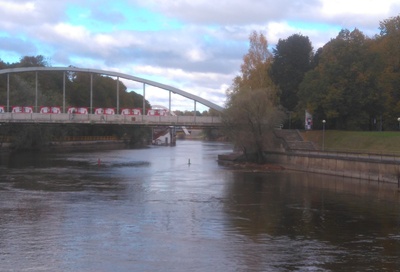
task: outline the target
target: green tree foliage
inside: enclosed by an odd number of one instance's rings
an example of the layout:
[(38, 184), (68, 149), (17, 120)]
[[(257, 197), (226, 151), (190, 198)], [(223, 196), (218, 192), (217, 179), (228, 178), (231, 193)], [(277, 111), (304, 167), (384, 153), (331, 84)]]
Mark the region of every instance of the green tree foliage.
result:
[[(38, 106), (63, 106), (63, 73), (57, 72), (52, 72), (38, 72)], [(66, 89), (68, 89), (70, 85), (70, 82), (66, 81)]]
[[(69, 106), (84, 107), (89, 107), (90, 105), (90, 91), (91, 74), (87, 73), (83, 73), (77, 72), (73, 77), (71, 88), (65, 91), (67, 92), (66, 97), (68, 97), (68, 102)], [(95, 75), (94, 77), (93, 75), (93, 81), (94, 79)]]
[(382, 112), (382, 108), (379, 103), (382, 99), (377, 86), (375, 66), (373, 65), (376, 60), (376, 56), (370, 50), (372, 42), (360, 30), (356, 29), (352, 31), (346, 30), (342, 30), (337, 37), (326, 44), (318, 56), (318, 65), (306, 75), (300, 86), (299, 96), (301, 102), (298, 108), (302, 111), (306, 109), (314, 114), (315, 121), (319, 121), (323, 119), (328, 119), (330, 127), (341, 129), (350, 129), (354, 130), (365, 129), (369, 129), (372, 121), (376, 119)]
[(13, 139), (12, 143), (11, 148), (18, 151), (35, 150), (40, 150), (47, 145), (51, 138), (51, 128), (47, 126), (42, 126), (35, 124), (27, 124), (29, 125), (24, 125), (23, 129), (16, 129), (20, 126), (15, 126), (15, 133), (13, 133)]
[[(36, 103), (36, 92), (37, 90), (37, 99), (38, 107), (43, 106), (61, 106), (63, 101), (62, 95), (63, 83), (63, 74), (59, 72), (28, 72), (22, 73), (9, 74), (10, 92), (10, 106), (34, 106)], [(35, 57), (32, 56), (28, 57), (28, 56), (21, 58), (20, 62), (1, 66), (2, 69), (10, 68), (29, 67), (45, 67), (47, 63), (44, 57), (39, 55)], [(0, 79), (0, 104), (5, 106), (7, 99), (7, 75), (2, 75)], [(38, 88), (36, 89), (36, 79), (38, 83)]]
[[(92, 98), (93, 107), (109, 107), (116, 108), (117, 104), (117, 80), (110, 77), (94, 74), (84, 73), (80, 73), (70, 73), (68, 78), (69, 78), (71, 87), (68, 90), (68, 104), (71, 106), (83, 106), (90, 107), (90, 82), (93, 82)], [(143, 104), (143, 96), (133, 92), (128, 92), (127, 88), (120, 80), (118, 84), (119, 92), (119, 102), (120, 108), (128, 107), (129, 108), (142, 108)], [(145, 104), (146, 108), (151, 108), (149, 103), (146, 99)]]
[(327, 119), (327, 126), (335, 129), (360, 130), (387, 130), (396, 129), (398, 125), (397, 119), (400, 115), (400, 15), (380, 22), (380, 35), (368, 39), (359, 29), (341, 31), (336, 38), (327, 43), (324, 47), (318, 50), (312, 63), (313, 69), (307, 73), (300, 86), (297, 110), (300, 114), (306, 109), (313, 113), (316, 126), (321, 126), (321, 119)]
[(400, 16), (396, 16), (398, 17), (393, 17), (385, 20), (380, 23), (380, 36), (381, 40), (379, 40), (385, 44), (383, 44), (384, 54), (385, 58), (388, 59), (388, 68), (394, 71), (400, 71), (400, 45), (399, 47), (400, 41)]
[[(10, 100), (13, 104), (11, 105), (18, 106), (22, 106), (35, 105), (35, 75), (31, 73), (23, 73), (10, 76)], [(6, 98), (6, 89), (4, 92), (5, 96), (3, 97)]]
[(48, 62), (47, 62), (45, 57), (41, 55), (37, 55), (39, 56), (25, 56), (21, 58), (19, 63), (17, 63), (10, 65), (14, 68), (23, 67), (44, 67), (48, 66)]
[(384, 127), (388, 129), (393, 129), (397, 127), (397, 118), (400, 117), (400, 40), (400, 16), (396, 16), (380, 22), (380, 36), (377, 37), (374, 49), (379, 56), (379, 88), (383, 93), (385, 99), (384, 104), (385, 111), (383, 115)]
[(278, 86), (280, 91), (279, 96), (281, 105), (288, 111), (294, 111), (298, 103), (298, 99), (297, 95), (299, 88), (299, 86), (303, 79), (306, 72), (308, 72), (311, 68), (311, 63), (313, 55), (313, 49), (310, 41), (308, 37), (299, 34), (295, 34), (285, 39), (280, 39), (277, 44), (275, 49), (273, 51), (273, 62), (271, 66), (271, 77), (274, 83)]
[(241, 149), (246, 154), (255, 154), (255, 159), (259, 164), (265, 161), (263, 152), (272, 146), (272, 129), (283, 120), (282, 112), (278, 108), (277, 103), (276, 88), (269, 76), (268, 70), (271, 63), (272, 57), (268, 49), (268, 44), (264, 35), (254, 32), (250, 35), (250, 47), (248, 52), (243, 58), (243, 63), (241, 67), (241, 75), (236, 77), (233, 81), (232, 86), (227, 91), (227, 103), (223, 118), (227, 135), (231, 138), (236, 147)]

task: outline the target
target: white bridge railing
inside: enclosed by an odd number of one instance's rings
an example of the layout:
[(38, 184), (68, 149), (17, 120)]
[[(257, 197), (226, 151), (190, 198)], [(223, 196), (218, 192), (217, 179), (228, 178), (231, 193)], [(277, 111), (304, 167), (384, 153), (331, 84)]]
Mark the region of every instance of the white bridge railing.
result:
[(136, 115), (109, 115), (87, 114), (69, 114), (65, 113), (57, 114), (27, 113), (0, 113), (0, 123), (79, 123), (102, 124), (126, 124), (149, 125), (182, 125), (189, 126), (187, 125), (208, 126), (217, 126), (221, 125), (221, 118), (214, 116), (158, 116)]

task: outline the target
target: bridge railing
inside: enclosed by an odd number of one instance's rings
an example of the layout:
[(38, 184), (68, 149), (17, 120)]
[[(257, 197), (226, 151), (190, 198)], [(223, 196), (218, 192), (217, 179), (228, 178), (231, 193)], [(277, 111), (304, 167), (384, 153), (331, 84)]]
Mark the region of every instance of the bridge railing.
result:
[(53, 114), (31, 113), (0, 113), (0, 122), (7, 123), (86, 123), (92, 123), (129, 124), (170, 125), (201, 125), (205, 126), (220, 125), (221, 121), (220, 117), (212, 116), (158, 116), (136, 115), (109, 115), (87, 114)]

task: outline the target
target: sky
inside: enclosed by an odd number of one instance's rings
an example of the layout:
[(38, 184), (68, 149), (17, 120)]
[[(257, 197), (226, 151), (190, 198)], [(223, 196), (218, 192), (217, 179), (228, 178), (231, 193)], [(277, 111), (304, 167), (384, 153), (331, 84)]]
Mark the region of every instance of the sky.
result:
[[(300, 34), (309, 37), (315, 51), (339, 34), (340, 30), (357, 28), (370, 37), (379, 34), (379, 22), (400, 15), (400, 0), (394, 0), (217, 0), (145, 0), (0, 0), (0, 59), (7, 63), (17, 62), (24, 56), (44, 55), (50, 66), (57, 67), (73, 66), (81, 68), (92, 68), (123, 73), (167, 84), (206, 99), (223, 107), (226, 100), (225, 93), (235, 76), (239, 75), (243, 56), (248, 52), (249, 35), (253, 30), (266, 35), (271, 51), (280, 39), (285, 39), (294, 34)], [(152, 105), (169, 106), (169, 92), (146, 85), (146, 97)], [(194, 102), (176, 94), (172, 94), (171, 110), (194, 110)], [(143, 95), (143, 85), (132, 81), (123, 81), (129, 90)], [(196, 111), (209, 110), (196, 103)]]

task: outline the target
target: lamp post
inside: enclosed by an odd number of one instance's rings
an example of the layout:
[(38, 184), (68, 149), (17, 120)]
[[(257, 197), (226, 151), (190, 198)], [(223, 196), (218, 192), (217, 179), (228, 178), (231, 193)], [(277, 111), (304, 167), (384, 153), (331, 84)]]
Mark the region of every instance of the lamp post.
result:
[(326, 120), (322, 120), (323, 128), (323, 140), (322, 147), (322, 151), (324, 151), (325, 139), (325, 134), (324, 136), (325, 132), (325, 126)]
[(397, 117), (398, 125), (399, 125), (398, 128), (400, 131), (400, 116), (398, 119)]

